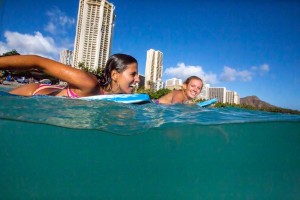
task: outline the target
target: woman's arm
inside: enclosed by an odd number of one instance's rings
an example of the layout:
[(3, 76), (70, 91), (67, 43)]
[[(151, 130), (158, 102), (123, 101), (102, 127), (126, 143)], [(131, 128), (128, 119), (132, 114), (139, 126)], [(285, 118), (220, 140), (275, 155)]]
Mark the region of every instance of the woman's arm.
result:
[(0, 70), (6, 70), (31, 69), (35, 68), (41, 70), (49, 75), (50, 75), (68, 83), (71, 87), (79, 90), (83, 94), (90, 94), (94, 90), (97, 85), (97, 78), (93, 75), (80, 70), (49, 59), (38, 56), (32, 55), (15, 55), (17, 56), (12, 56), (0, 57)]

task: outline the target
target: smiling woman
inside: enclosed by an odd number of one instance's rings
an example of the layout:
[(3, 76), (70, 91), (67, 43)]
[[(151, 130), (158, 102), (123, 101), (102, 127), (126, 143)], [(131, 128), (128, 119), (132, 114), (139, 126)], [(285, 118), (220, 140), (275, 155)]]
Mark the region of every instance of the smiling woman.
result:
[(72, 98), (75, 98), (87, 96), (109, 94), (128, 94), (133, 93), (133, 86), (139, 82), (138, 71), (138, 64), (136, 59), (130, 55), (122, 54), (113, 54), (108, 60), (103, 73), (98, 80), (96, 76), (92, 74), (52, 60), (38, 56), (32, 55), (27, 55), (19, 56), (21, 55), (2, 57), (0, 59), (0, 70), (4, 70), (9, 69), (13, 70), (28, 69), (38, 69), (69, 84), (66, 86), (50, 85), (34, 83), (23, 85), (10, 91), (8, 93), (24, 96), (44, 95), (59, 96), (64, 96)]
[(184, 81), (184, 82), (181, 90), (175, 90), (170, 93), (167, 94), (157, 100), (156, 103), (165, 104), (172, 104), (179, 103), (183, 104), (186, 103), (190, 103), (190, 101), (194, 99), (199, 95), (201, 91), (203, 86), (203, 82), (202, 79), (196, 76), (192, 76), (188, 78)]

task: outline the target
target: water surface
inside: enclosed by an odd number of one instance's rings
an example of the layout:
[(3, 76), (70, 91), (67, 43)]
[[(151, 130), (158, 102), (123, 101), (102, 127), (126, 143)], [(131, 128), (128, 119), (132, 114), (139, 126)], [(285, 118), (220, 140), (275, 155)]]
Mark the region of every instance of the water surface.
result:
[(29, 98), (14, 96), (8, 96), (1, 93), (0, 98), (0, 192), (2, 199), (300, 199), (300, 116), (229, 108), (224, 109), (202, 108), (195, 106), (163, 106), (152, 104), (137, 105), (106, 102), (91, 102), (68, 99), (51, 98)]

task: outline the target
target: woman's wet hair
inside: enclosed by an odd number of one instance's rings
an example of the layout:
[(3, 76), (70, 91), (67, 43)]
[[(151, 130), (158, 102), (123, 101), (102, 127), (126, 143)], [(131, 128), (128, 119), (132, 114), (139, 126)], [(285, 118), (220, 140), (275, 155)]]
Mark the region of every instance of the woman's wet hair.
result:
[(115, 70), (120, 73), (124, 71), (127, 67), (130, 64), (134, 63), (138, 63), (136, 59), (133, 57), (129, 55), (125, 54), (114, 54), (110, 56), (106, 63), (105, 67), (101, 76), (99, 82), (101, 86), (108, 86), (111, 82), (112, 81), (111, 77), (111, 73), (114, 69)]

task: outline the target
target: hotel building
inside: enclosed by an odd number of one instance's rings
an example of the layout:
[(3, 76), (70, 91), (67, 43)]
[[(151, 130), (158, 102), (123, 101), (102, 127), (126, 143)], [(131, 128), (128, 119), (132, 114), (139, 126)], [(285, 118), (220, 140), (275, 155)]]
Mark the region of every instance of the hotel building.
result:
[(182, 83), (182, 79), (172, 78), (173, 79), (169, 79), (165, 81), (165, 88), (172, 90), (177, 89), (181, 89)]
[(66, 65), (72, 65), (73, 57), (73, 52), (70, 50), (64, 50), (60, 52), (60, 62)]
[(73, 66), (78, 67), (79, 63), (83, 63), (87, 67), (88, 67), (92, 70), (96, 70), (99, 68), (103, 68), (108, 58), (111, 53), (112, 39), (115, 17), (114, 11), (115, 9), (114, 5), (105, 0), (80, 0), (79, 4), (76, 33), (74, 47), (74, 55)]
[(209, 99), (213, 98), (217, 98), (218, 100), (218, 102), (225, 103), (226, 103), (226, 88), (224, 87), (210, 87), (209, 90)]
[(163, 53), (159, 51), (153, 49), (149, 49), (147, 52), (147, 56), (145, 74), (145, 89), (153, 89), (157, 91), (158, 90), (163, 88), (162, 75), (163, 66), (162, 65)]
[(203, 99), (209, 99), (209, 92), (210, 84), (206, 84), (203, 80), (203, 86), (201, 91), (198, 97), (198, 98)]
[(226, 103), (235, 104), (240, 104), (240, 98), (238, 94), (236, 93), (238, 92), (227, 90), (226, 93)]
[(240, 104), (240, 98), (237, 92), (228, 90), (227, 91), (226, 87), (209, 87), (208, 89), (209, 93), (208, 95), (209, 99), (214, 98), (218, 98), (218, 102), (225, 103), (236, 104)]

